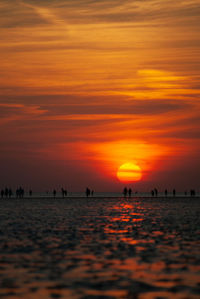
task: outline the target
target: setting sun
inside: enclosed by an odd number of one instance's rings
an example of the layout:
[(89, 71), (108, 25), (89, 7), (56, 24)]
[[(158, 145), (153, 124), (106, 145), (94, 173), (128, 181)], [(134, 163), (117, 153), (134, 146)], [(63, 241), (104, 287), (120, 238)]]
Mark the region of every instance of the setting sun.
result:
[(142, 175), (141, 168), (137, 165), (131, 162), (127, 162), (129, 163), (125, 163), (120, 166), (117, 172), (117, 176), (120, 181), (125, 182), (139, 181), (142, 177)]

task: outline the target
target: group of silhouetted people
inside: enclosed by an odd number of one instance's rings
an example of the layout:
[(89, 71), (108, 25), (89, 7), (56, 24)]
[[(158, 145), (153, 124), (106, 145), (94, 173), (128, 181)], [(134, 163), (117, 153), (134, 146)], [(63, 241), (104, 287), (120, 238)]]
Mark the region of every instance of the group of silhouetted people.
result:
[(154, 196), (157, 197), (158, 195), (158, 191), (155, 187), (152, 191), (151, 189), (151, 196), (154, 197)]
[[(87, 187), (85, 191), (86, 197), (93, 196), (94, 192), (95, 191), (91, 190)], [(66, 190), (63, 188), (61, 188), (61, 193), (63, 198), (67, 196), (67, 190)], [(57, 193), (55, 189), (53, 191), (53, 198), (54, 196), (55, 198)]]
[(19, 187), (16, 191), (16, 198), (23, 198), (24, 196), (25, 191), (24, 190), (22, 187)]
[[(158, 191), (155, 187), (152, 191), (151, 189), (151, 196), (154, 197), (154, 196), (157, 197), (158, 195)], [(165, 197), (169, 196), (168, 195), (168, 190), (166, 189), (165, 188), (164, 193)], [(176, 191), (174, 188), (172, 192), (173, 196), (176, 196)]]
[[(6, 188), (2, 189), (1, 190), (1, 198), (10, 198), (14, 196), (16, 193), (16, 198), (24, 198), (25, 191), (24, 190), (21, 186), (18, 189), (17, 187), (15, 194), (14, 193), (11, 188), (4, 187)], [(124, 197), (131, 197), (133, 192), (132, 193), (132, 189), (130, 188), (125, 187), (122, 192)], [(191, 197), (195, 197), (196, 195), (196, 191), (193, 189), (192, 188), (189, 192), (187, 191), (184, 192), (185, 197), (186, 196), (190, 195)], [(92, 196), (94, 195), (94, 191), (87, 187), (85, 191), (86, 198), (87, 197)], [(175, 197), (176, 195), (176, 191), (177, 190), (173, 189), (171, 194), (166, 188), (164, 191), (164, 196), (166, 197), (170, 194), (174, 195), (172, 196)], [(152, 197), (157, 197), (158, 195), (158, 190), (155, 188), (150, 191)], [(61, 193), (63, 198), (66, 197), (68, 193), (66, 189), (62, 188), (61, 189)], [(52, 192), (54, 198), (56, 197), (57, 193), (56, 189), (55, 188)], [(33, 191), (32, 190), (30, 189), (28, 193), (31, 198)], [(139, 193), (136, 190), (135, 194)], [(48, 194), (49, 192), (47, 191), (46, 193)]]
[(85, 191), (86, 197), (93, 196), (94, 195), (94, 191), (89, 189), (88, 186)]
[(11, 198), (11, 197), (13, 194), (13, 192), (11, 188), (7, 188), (6, 186), (6, 188), (1, 190), (1, 198), (5, 198), (3, 197), (7, 198)]
[(193, 189), (189, 191), (191, 192), (190, 193), (191, 197), (194, 197), (196, 194), (195, 190)]
[[(11, 188), (7, 188), (6, 186), (6, 188), (1, 190), (1, 198), (11, 198), (14, 194), (14, 193)], [(16, 198), (23, 198), (24, 196), (24, 189), (22, 187), (18, 187), (20, 188), (17, 188), (15, 194), (16, 194)], [(29, 195), (30, 194), (31, 196), (32, 195), (32, 191), (31, 190), (31, 194), (30, 193), (29, 191)]]
[[(125, 187), (122, 192), (124, 197), (128, 197), (127, 196), (131, 197), (132, 193), (132, 189), (130, 188)], [(150, 191), (152, 197), (157, 197), (158, 195), (158, 190), (155, 188)], [(189, 193), (191, 197), (195, 197), (196, 195), (196, 193), (194, 189), (191, 189)], [(164, 196), (167, 197), (169, 193), (167, 189), (165, 189), (164, 192)], [(176, 190), (174, 189), (173, 188), (172, 193), (173, 197), (177, 196), (176, 195)], [(186, 190), (184, 193), (185, 197), (186, 195), (187, 197), (188, 193)], [(137, 194), (137, 192), (134, 193)]]
[[(6, 188), (1, 190), (1, 198), (10, 198), (15, 195), (14, 194), (14, 193), (11, 188), (7, 188), (6, 186)], [(15, 192), (16, 198), (23, 198), (25, 193), (24, 189), (21, 186), (17, 188)], [(29, 190), (29, 196), (32, 196), (32, 190)]]
[(132, 193), (132, 189), (130, 187), (129, 190), (126, 186), (123, 190), (123, 193), (124, 197), (128, 197), (127, 196), (131, 197)]
[[(63, 198), (67, 196), (67, 190), (63, 188), (61, 188), (61, 193)], [(55, 198), (57, 193), (56, 189), (54, 189), (52, 193), (53, 193), (53, 197)], [(46, 193), (48, 194), (48, 190)]]
[(62, 188), (61, 189), (62, 197), (65, 198), (63, 197), (67, 196), (67, 190)]
[[(156, 188), (152, 190), (151, 191), (151, 195), (152, 197), (156, 196), (156, 198), (158, 194), (158, 190)], [(196, 193), (194, 189), (191, 189), (189, 193), (191, 197), (195, 197)], [(164, 192), (165, 197), (167, 197), (169, 193), (167, 189), (165, 189)], [(173, 188), (172, 193), (173, 197), (177, 196), (176, 195), (176, 190), (174, 189)], [(186, 195), (187, 197), (188, 193), (186, 190), (184, 193), (185, 197)]]

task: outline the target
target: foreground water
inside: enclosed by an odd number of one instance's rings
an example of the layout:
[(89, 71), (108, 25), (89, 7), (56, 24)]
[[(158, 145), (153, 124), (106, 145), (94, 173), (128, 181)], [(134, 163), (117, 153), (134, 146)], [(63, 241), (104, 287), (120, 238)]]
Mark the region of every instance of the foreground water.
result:
[(136, 198), (132, 199), (116, 198), (69, 198), (63, 199), (33, 198), (31, 199), (20, 199), (0, 200), (0, 297), (11, 298), (82, 298), (86, 299), (103, 298), (179, 298), (199, 298), (200, 292), (200, 259), (199, 255), (200, 243), (199, 235), (200, 229), (200, 209), (199, 198)]

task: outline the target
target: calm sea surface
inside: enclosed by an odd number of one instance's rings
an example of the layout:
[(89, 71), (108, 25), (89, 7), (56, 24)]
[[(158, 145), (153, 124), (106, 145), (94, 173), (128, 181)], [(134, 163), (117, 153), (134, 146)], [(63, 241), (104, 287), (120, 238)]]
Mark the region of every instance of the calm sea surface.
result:
[(77, 193), (70, 198), (45, 198), (44, 194), (37, 194), (42, 198), (36, 197), (25, 199), (0, 199), (0, 298), (42, 298), (82, 298), (86, 299), (125, 298), (175, 298), (179, 299), (200, 298), (200, 199), (187, 197), (159, 198), (136, 197), (128, 199), (117, 197), (106, 197), (101, 195), (91, 198), (80, 197), (76, 199)]

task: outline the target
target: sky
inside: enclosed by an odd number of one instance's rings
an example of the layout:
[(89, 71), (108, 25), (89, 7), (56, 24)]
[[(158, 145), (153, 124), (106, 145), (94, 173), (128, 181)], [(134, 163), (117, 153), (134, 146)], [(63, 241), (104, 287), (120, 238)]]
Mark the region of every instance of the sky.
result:
[(125, 184), (136, 190), (149, 190), (157, 186), (161, 191), (165, 188), (183, 190), (200, 187), (200, 37), (200, 4), (198, 0), (123, 0), (94, 0), (0, 0), (0, 170), (0, 187), (9, 186), (14, 188), (20, 185), (40, 191), (63, 187), (72, 191), (82, 191), (87, 186), (98, 191), (120, 191)]

